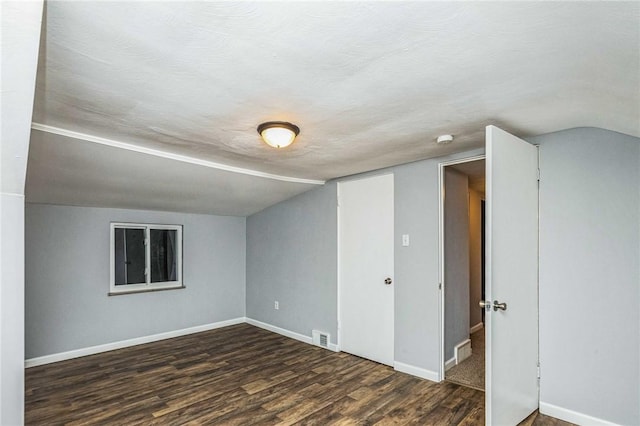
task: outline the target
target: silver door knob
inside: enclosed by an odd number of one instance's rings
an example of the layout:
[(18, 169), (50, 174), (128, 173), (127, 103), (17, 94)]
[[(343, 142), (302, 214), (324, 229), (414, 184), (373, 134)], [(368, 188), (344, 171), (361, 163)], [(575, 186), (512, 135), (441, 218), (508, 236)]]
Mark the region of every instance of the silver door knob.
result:
[(493, 304), (493, 308), (495, 312), (496, 311), (499, 309), (505, 311), (506, 311), (507, 308), (507, 304), (505, 303), (499, 303), (496, 299)]
[(388, 279), (387, 277), (384, 281), (384, 282), (387, 286), (388, 285), (392, 284), (392, 279), (388, 277)]
[(482, 309), (487, 309), (488, 311), (491, 307), (491, 301), (480, 300), (479, 305)]

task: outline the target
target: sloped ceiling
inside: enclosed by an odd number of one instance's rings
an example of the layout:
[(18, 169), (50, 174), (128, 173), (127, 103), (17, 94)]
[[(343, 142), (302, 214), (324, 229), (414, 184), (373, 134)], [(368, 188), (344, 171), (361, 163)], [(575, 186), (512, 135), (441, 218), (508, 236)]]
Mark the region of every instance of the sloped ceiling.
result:
[(240, 173), (193, 162), (176, 160), (169, 157), (97, 143), (88, 143), (84, 140), (38, 131), (32, 131), (29, 166), (32, 171), (29, 175), (30, 198), (40, 203), (155, 210), (180, 211), (207, 214), (246, 216), (261, 210), (275, 201), (283, 200), (314, 187), (314, 182), (282, 180), (276, 176), (266, 177), (256, 174)]
[[(47, 2), (44, 22), (33, 119), (40, 131), (36, 143), (67, 152), (77, 139), (59, 137), (65, 133), (79, 133), (163, 152), (265, 173), (304, 179), (323, 180), (483, 146), (484, 126), (492, 123), (522, 137), (575, 127), (596, 126), (640, 137), (640, 2), (472, 2)], [(255, 127), (267, 120), (287, 120), (299, 125), (302, 133), (292, 147), (278, 151), (261, 142)], [(43, 201), (37, 194), (49, 193), (61, 165), (50, 165), (45, 174), (43, 162), (30, 162), (26, 196), (32, 201)], [(278, 185), (295, 187), (243, 211), (257, 210), (315, 185), (275, 180)], [(68, 163), (63, 170), (72, 181), (91, 174), (91, 170), (76, 170)], [(455, 142), (438, 147), (433, 140), (442, 133), (454, 134)], [(76, 199), (64, 203), (83, 205), (83, 191), (76, 191)], [(237, 192), (250, 190), (245, 179), (239, 178)]]
[(486, 177), (485, 174), (485, 159), (460, 163), (449, 166), (450, 167), (466, 175), (467, 175), (469, 188), (474, 190), (484, 196), (485, 192)]

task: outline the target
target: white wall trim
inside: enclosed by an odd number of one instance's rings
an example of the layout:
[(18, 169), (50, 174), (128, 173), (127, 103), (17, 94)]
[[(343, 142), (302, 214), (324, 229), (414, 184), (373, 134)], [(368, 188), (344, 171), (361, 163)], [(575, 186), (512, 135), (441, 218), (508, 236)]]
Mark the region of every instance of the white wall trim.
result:
[[(309, 344), (313, 344), (311, 337), (262, 322), (250, 318), (246, 318), (247, 323), (284, 336)], [(436, 382), (440, 381), (438, 372), (436, 372), (396, 361), (393, 362), (394, 370), (432, 381)], [(330, 343), (328, 349), (337, 352), (341, 351), (338, 345)], [(455, 363), (455, 359), (453, 359), (454, 365)]]
[(456, 365), (460, 363), (466, 359), (470, 356), (471, 356), (471, 350), (469, 351), (468, 355), (464, 357), (464, 351), (460, 349), (467, 347), (467, 344), (470, 349), (471, 349), (471, 339), (465, 339), (465, 340), (461, 342), (454, 347), (454, 356), (456, 364)]
[(71, 138), (118, 148), (159, 157), (226, 171), (270, 179), (294, 183), (310, 184), (315, 185), (324, 185), (326, 181), (300, 178), (278, 175), (228, 165), (163, 151), (105, 138), (39, 123), (32, 121), (31, 128), (35, 130), (67, 137)]
[(309, 344), (313, 344), (312, 337), (308, 336), (285, 329), (269, 324), (256, 320), (250, 318), (246, 318), (246, 322), (251, 325), (288, 337)]
[[(29, 368), (52, 363), (138, 345), (201, 332), (238, 324), (246, 323), (301, 342), (313, 345), (311, 337), (246, 317), (238, 318), (157, 334), (94, 346), (25, 360), (25, 368)], [(393, 365), (394, 370), (432, 381), (436, 382), (440, 381), (439, 373), (411, 365), (395, 361)], [(340, 349), (337, 344), (329, 343), (328, 349), (339, 353)], [(456, 360), (452, 358), (452, 361), (454, 365)]]
[(440, 382), (439, 373), (437, 372), (425, 369), (408, 364), (403, 363), (396, 361), (394, 363), (394, 370), (411, 375), (432, 381), (436, 382)]
[(469, 333), (472, 334), (479, 330), (483, 329), (484, 326), (482, 322), (479, 322), (479, 323), (471, 327)]
[(599, 426), (619, 426), (618, 424), (614, 423), (571, 410), (540, 401), (539, 406), (539, 410), (542, 414), (551, 416), (562, 420), (580, 425)]
[[(105, 352), (128, 347), (201, 332), (238, 324), (245, 323), (309, 344), (313, 344), (311, 337), (278, 327), (246, 317), (240, 317), (238, 318), (167, 332), (115, 342), (59, 353), (29, 359), (25, 360), (25, 368), (33, 367), (71, 359)], [(340, 348), (337, 344), (329, 343), (328, 349), (335, 352), (339, 352)]]
[(337, 345), (339, 350), (342, 343), (341, 316), (341, 310), (342, 308), (340, 295), (342, 290), (341, 275), (342, 266), (341, 261), (342, 250), (341, 245), (341, 223), (340, 218), (341, 210), (340, 206), (341, 186), (340, 182), (336, 182), (336, 233), (337, 231), (336, 240), (337, 244), (336, 251), (336, 279), (336, 288), (337, 328)]
[(25, 196), (25, 195), (20, 193), (6, 192), (0, 192), (0, 195), (8, 197), (13, 197), (24, 198)]
[(239, 324), (247, 322), (243, 316), (238, 318), (202, 325), (172, 331), (115, 342), (84, 348), (29, 359), (25, 360), (25, 368), (28, 368), (95, 354), (123, 348), (162, 340), (224, 327)]
[[(285, 329), (266, 323), (250, 318), (246, 318), (245, 322), (249, 324), (284, 336), (309, 344), (314, 345), (312, 337), (308, 336)], [(335, 352), (340, 352), (338, 345), (329, 342), (328, 349)]]
[(444, 367), (445, 371), (447, 371), (451, 368), (456, 365), (456, 360), (455, 356), (445, 362)]

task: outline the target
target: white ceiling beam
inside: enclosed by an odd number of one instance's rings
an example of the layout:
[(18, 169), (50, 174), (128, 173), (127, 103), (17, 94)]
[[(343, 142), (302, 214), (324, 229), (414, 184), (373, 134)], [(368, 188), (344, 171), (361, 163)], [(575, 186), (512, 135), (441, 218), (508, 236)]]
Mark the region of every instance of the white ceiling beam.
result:
[(228, 165), (177, 154), (140, 146), (129, 143), (78, 132), (35, 122), (31, 124), (32, 129), (48, 133), (69, 137), (75, 139), (122, 149), (187, 163), (198, 165), (220, 170), (269, 179), (293, 183), (309, 184), (314, 185), (323, 185), (326, 181), (299, 178), (272, 174), (250, 169), (236, 167)]

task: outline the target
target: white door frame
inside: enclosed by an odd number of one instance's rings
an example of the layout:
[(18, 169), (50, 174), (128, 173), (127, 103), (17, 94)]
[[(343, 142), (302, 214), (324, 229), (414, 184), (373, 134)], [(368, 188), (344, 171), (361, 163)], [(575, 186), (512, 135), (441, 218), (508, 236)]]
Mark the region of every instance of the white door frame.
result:
[[(393, 172), (374, 174), (356, 178), (342, 180), (337, 182), (337, 201), (336, 205), (337, 223), (337, 340), (336, 351), (341, 352), (342, 335), (341, 326), (341, 312), (342, 308), (341, 299), (341, 292), (342, 288), (341, 277), (341, 256), (342, 254), (340, 241), (341, 233), (340, 208), (341, 184), (351, 181), (355, 181), (372, 177), (387, 175), (394, 175)], [(395, 328), (393, 334), (394, 346), (395, 344)], [(395, 319), (395, 305), (394, 307), (394, 321)], [(393, 290), (395, 295), (395, 284)]]
[(485, 154), (440, 162), (438, 166), (439, 192), (438, 191), (439, 207), (439, 240), (438, 244), (439, 262), (439, 346), (440, 350), (439, 359), (440, 359), (438, 380), (442, 382), (445, 378), (445, 365), (446, 361), (445, 356), (444, 340), (445, 332), (445, 299), (444, 297), (445, 291), (444, 252), (444, 199), (445, 191), (444, 173), (445, 167), (457, 164), (472, 162), (487, 159)]
[(337, 352), (341, 351), (342, 336), (341, 323), (341, 308), (342, 310), (341, 301), (341, 270), (342, 266), (341, 263), (342, 250), (340, 240), (341, 242), (340, 198), (341, 200), (341, 187), (342, 181), (336, 182), (337, 188), (336, 210), (337, 226), (337, 297)]

